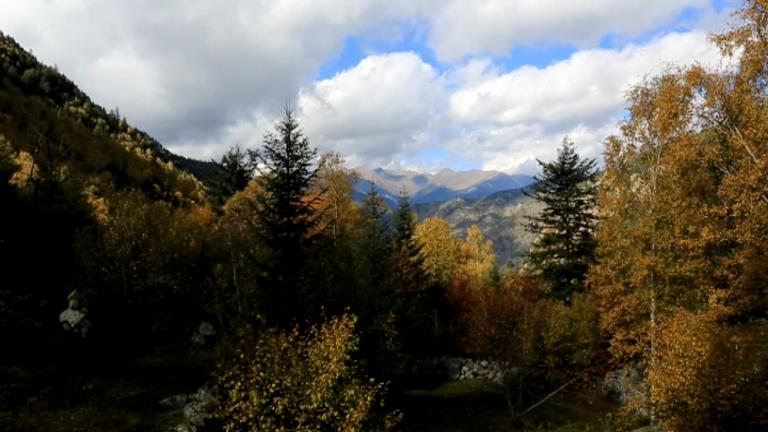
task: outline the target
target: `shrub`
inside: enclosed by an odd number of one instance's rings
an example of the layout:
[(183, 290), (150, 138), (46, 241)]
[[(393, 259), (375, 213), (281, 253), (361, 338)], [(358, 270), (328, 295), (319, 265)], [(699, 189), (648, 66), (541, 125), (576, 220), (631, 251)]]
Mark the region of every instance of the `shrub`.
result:
[(317, 326), (311, 327), (303, 334), (296, 329), (289, 331), (270, 329), (261, 331), (256, 338), (251, 331), (241, 331), (228, 355), (223, 356), (217, 368), (217, 378), (224, 391), (219, 414), (226, 431), (371, 431), (392, 429), (398, 418), (397, 413), (381, 414), (384, 385), (361, 377), (351, 355), (356, 350), (358, 341), (354, 334), (356, 318), (350, 315), (344, 315)]
[(768, 327), (751, 324), (724, 324), (710, 311), (695, 313), (680, 309), (659, 328), (655, 360), (649, 370), (648, 380), (653, 389), (652, 398), (662, 425), (670, 431), (714, 431), (737, 430), (761, 430), (768, 426), (768, 393), (765, 388), (768, 377)]
[(541, 300), (539, 315), (544, 318), (545, 324), (542, 334), (542, 362), (549, 372), (550, 378), (560, 380), (581, 372), (592, 365), (601, 343), (598, 324), (598, 314), (593, 300), (587, 294), (575, 293), (569, 306), (558, 300)]

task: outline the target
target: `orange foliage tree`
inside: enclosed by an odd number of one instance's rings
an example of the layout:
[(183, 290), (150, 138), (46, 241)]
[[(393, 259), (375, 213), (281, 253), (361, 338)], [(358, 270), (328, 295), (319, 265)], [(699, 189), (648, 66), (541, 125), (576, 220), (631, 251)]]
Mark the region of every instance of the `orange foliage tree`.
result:
[[(699, 373), (703, 366), (673, 354), (683, 346), (695, 353), (701, 345), (712, 351), (702, 361), (714, 361), (728, 351), (718, 339), (724, 334), (740, 334), (740, 325), (765, 316), (768, 305), (768, 153), (768, 32), (768, 1), (748, 0), (737, 16), (738, 21), (732, 29), (712, 39), (726, 57), (733, 63), (733, 67), (713, 72), (700, 66), (673, 69), (634, 88), (629, 95), (630, 119), (621, 126), (621, 134), (606, 140), (606, 169), (600, 185), (601, 221), (598, 230), (598, 263), (590, 269), (589, 279), (599, 303), (601, 327), (609, 339), (616, 362), (645, 359), (650, 373), (651, 409), (658, 405), (662, 419), (681, 418), (687, 407), (722, 404), (723, 395), (716, 392), (699, 393), (696, 398), (673, 401), (670, 396), (686, 398), (689, 393), (663, 391), (663, 374), (676, 364), (684, 376)], [(683, 321), (691, 325), (675, 342), (670, 342), (670, 330)], [(717, 373), (719, 379), (751, 364), (733, 363)], [(729, 412), (709, 427), (722, 428)], [(703, 318), (718, 310), (714, 321)]]

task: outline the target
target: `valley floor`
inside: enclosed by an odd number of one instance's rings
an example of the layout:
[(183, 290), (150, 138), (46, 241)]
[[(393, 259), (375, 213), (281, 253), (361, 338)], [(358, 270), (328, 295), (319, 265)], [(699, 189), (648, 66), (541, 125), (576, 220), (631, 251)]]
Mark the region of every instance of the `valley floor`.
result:
[[(0, 365), (0, 431), (169, 431), (180, 421), (180, 413), (160, 406), (159, 400), (172, 395), (194, 392), (199, 385), (207, 380), (211, 361), (206, 355), (182, 355), (168, 352), (147, 355), (57, 358), (52, 361), (38, 361), (23, 367), (6, 364)], [(433, 387), (404, 390), (394, 402), (403, 413), (403, 421), (398, 429), (407, 432), (520, 431), (596, 431), (609, 430), (606, 418), (615, 408), (595, 390), (564, 391), (521, 420), (515, 421), (510, 414), (503, 394), (483, 380), (444, 381)]]

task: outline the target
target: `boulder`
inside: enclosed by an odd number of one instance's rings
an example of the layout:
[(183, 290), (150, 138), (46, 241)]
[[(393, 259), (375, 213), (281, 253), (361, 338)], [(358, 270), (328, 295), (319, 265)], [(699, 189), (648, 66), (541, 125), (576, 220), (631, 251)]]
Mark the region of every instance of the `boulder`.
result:
[(211, 338), (216, 335), (216, 331), (214, 327), (211, 323), (207, 321), (202, 321), (197, 327), (195, 331), (191, 337), (191, 342), (196, 345), (202, 346), (206, 345)]
[(607, 398), (619, 404), (624, 405), (633, 400), (640, 400), (646, 397), (647, 387), (643, 379), (642, 365), (632, 365), (623, 368), (608, 372), (604, 378), (601, 386), (604, 394)]
[(159, 404), (164, 407), (176, 410), (177, 409), (182, 409), (186, 404), (188, 400), (188, 395), (184, 394), (178, 394), (180, 395), (175, 395), (167, 397), (159, 401)]
[(196, 432), (202, 428), (205, 424), (213, 415), (219, 403), (212, 387), (208, 384), (201, 386), (197, 391), (190, 394), (180, 394), (167, 397), (159, 401), (160, 405), (181, 413), (182, 421), (174, 427), (174, 431), (181, 432)]

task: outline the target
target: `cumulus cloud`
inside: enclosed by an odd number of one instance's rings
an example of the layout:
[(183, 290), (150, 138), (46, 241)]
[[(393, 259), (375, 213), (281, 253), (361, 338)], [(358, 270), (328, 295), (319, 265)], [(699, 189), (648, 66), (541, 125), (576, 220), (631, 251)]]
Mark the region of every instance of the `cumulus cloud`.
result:
[[(687, 9), (699, 10), (696, 27), (722, 28), (723, 15), (714, 12), (708, 0), (678, 0), (559, 2), (552, 0), (419, 0), (223, 0), (219, 3), (200, 0), (115, 0), (7, 0), (0, 3), (0, 28), (33, 51), (43, 63), (55, 64), (105, 108), (119, 107), (122, 114), (177, 153), (203, 159), (217, 158), (233, 143), (252, 148), (259, 145), (286, 101), (294, 100), (312, 144), (344, 154), (352, 164), (391, 165), (404, 161), (419, 164), (421, 155), (440, 149), (487, 168), (525, 171), (535, 168), (534, 157), (550, 158), (563, 135), (568, 134), (592, 157), (600, 154), (599, 142), (622, 116), (624, 91), (633, 83), (671, 63), (717, 60), (701, 32), (672, 33), (654, 40), (617, 49), (595, 49), (594, 44), (605, 36), (631, 37), (661, 28)], [(372, 53), (355, 65), (327, 79), (312, 82), (322, 65), (340, 54), (348, 37), (395, 39), (409, 36), (413, 27), (423, 40), (403, 45), (414, 52)], [(488, 54), (507, 55), (515, 45), (564, 44), (583, 48), (571, 57), (545, 68), (526, 66), (510, 71)]]
[(357, 162), (365, 161), (383, 164), (405, 150), (415, 151), (423, 144), (444, 103), (442, 84), (437, 72), (412, 52), (368, 56), (356, 66), (329, 79), (317, 82), (302, 91), (299, 98), (299, 106), (307, 132), (321, 148), (338, 152)]
[(252, 117), (254, 111), (276, 114), (286, 100), (294, 98), (299, 88), (309, 82), (322, 64), (340, 51), (346, 38), (374, 25), (380, 27), (401, 17), (419, 13), (422, 7), (405, 0), (394, 0), (384, 9), (376, 0), (229, 0), (225, 2), (170, 0), (101, 1), (97, 0), (11, 0), (0, 5), (0, 28), (34, 51), (42, 61), (55, 64), (96, 100), (109, 108), (120, 107), (121, 113), (168, 145), (180, 148), (196, 143), (206, 143)]
[(644, 45), (629, 45), (620, 50), (606, 49), (594, 49), (579, 51), (567, 59), (543, 68), (526, 66), (507, 73), (500, 73), (488, 62), (474, 61), (455, 71), (454, 75), (468, 79), (468, 84), (459, 88), (450, 96), (446, 117), (450, 122), (466, 125), (465, 132), (447, 143), (450, 147), (470, 152), (482, 152), (486, 168), (512, 170), (519, 170), (530, 166), (533, 159), (551, 156), (563, 136), (568, 135), (591, 157), (599, 156), (600, 141), (613, 130), (623, 114), (626, 91), (645, 77), (657, 74), (674, 65), (682, 65), (697, 62), (714, 69), (722, 63), (718, 52), (701, 32), (684, 33), (672, 33)]
[(480, 53), (503, 55), (508, 53), (513, 46), (543, 43), (564, 43), (580, 46), (593, 45), (608, 33), (626, 36), (635, 36), (670, 21), (687, 8), (706, 8), (709, 4), (709, 0), (661, 0), (631, 1), (599, 0), (566, 2), (555, 0), (480, 0), (473, 1), (450, 0), (447, 5), (439, 10), (432, 21), (430, 44), (441, 61), (453, 62), (465, 56)]

